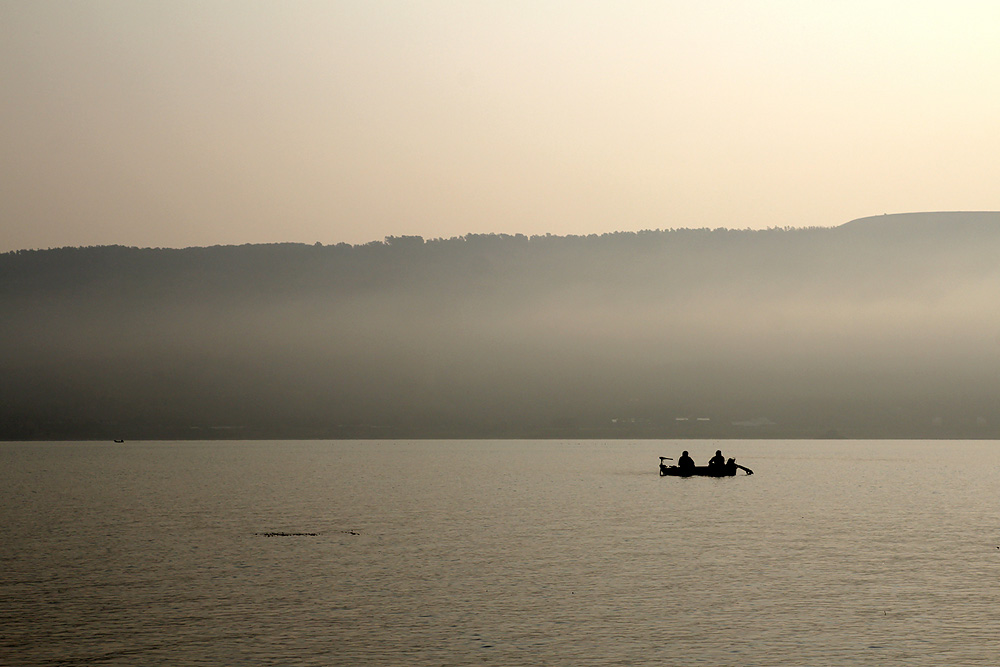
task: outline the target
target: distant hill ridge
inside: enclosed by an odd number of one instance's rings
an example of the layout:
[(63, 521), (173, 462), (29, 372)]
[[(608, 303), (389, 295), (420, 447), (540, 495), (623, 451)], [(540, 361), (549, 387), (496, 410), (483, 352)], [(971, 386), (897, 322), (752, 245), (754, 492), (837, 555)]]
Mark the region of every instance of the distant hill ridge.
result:
[(178, 249), (143, 249), (114, 246), (27, 251), (0, 254), (0, 439), (126, 438), (693, 437), (945, 437), (1000, 438), (997, 393), (1000, 361), (1000, 212), (948, 212), (870, 216), (835, 227), (748, 229), (680, 229), (577, 236), (475, 234), (449, 239), (397, 237), (362, 245), (268, 244)]
[(843, 224), (839, 228), (850, 230), (865, 226), (902, 230), (927, 229), (941, 226), (956, 227), (1000, 227), (1000, 211), (947, 211), (943, 212), (920, 212), (885, 214), (855, 219)]
[(1000, 226), (1000, 211), (944, 211), (883, 214), (854, 219), (833, 227), (790, 227), (755, 230), (737, 227), (648, 229), (631, 232), (607, 232), (600, 234), (572, 235), (533, 235), (498, 233), (472, 233), (458, 237), (425, 239), (421, 236), (387, 236), (384, 241), (373, 241), (363, 244), (352, 245), (344, 243), (329, 245), (293, 242), (253, 243), (234, 245), (193, 246), (181, 248), (159, 247), (141, 247), (117, 245), (80, 246), (68, 246), (45, 249), (23, 249), (0, 253), (0, 257), (54, 251), (107, 249), (111, 252), (126, 250), (160, 251), (165, 253), (190, 252), (206, 258), (205, 252), (230, 254), (234, 248), (257, 252), (263, 249), (292, 256), (305, 248), (338, 248), (342, 249), (389, 246), (399, 249), (410, 249), (433, 243), (494, 242), (521, 243), (551, 243), (558, 240), (589, 241), (627, 238), (678, 235), (694, 232), (722, 232), (745, 233), (780, 231), (802, 231), (837, 230), (854, 232), (864, 229), (874, 229), (890, 231), (922, 231), (979, 228), (990, 231)]

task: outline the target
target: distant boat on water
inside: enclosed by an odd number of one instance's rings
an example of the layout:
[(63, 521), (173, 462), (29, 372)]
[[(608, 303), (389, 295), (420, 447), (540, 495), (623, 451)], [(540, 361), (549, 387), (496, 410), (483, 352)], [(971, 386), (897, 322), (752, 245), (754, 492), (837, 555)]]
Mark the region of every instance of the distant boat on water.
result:
[(674, 465), (666, 465), (665, 460), (673, 460), (666, 457), (660, 457), (659, 472), (660, 476), (680, 476), (684, 477), (695, 476), (724, 477), (736, 475), (738, 469), (745, 471), (748, 476), (754, 474), (752, 470), (743, 466), (736, 464), (735, 459), (730, 459), (725, 465), (709, 466), (693, 466), (684, 468)]
[(120, 443), (118, 444), (124, 443), (124, 440), (122, 439), (116, 439), (115, 438), (114, 443)]

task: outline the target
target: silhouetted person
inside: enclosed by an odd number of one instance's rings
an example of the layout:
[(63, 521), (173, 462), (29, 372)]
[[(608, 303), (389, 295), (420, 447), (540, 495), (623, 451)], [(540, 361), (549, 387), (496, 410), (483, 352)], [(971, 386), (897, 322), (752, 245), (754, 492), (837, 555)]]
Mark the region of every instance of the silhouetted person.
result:
[(735, 475), (738, 468), (746, 472), (747, 475), (751, 475), (754, 474), (752, 470), (736, 463), (734, 458), (730, 458), (726, 463), (726, 470), (727, 474)]
[(721, 450), (717, 450), (715, 456), (710, 459), (707, 465), (712, 468), (719, 467), (725, 467), (726, 461), (721, 452)]
[(682, 453), (681, 457), (678, 459), (677, 466), (682, 469), (692, 468), (696, 466), (692, 458), (688, 455), (688, 451), (684, 450)]

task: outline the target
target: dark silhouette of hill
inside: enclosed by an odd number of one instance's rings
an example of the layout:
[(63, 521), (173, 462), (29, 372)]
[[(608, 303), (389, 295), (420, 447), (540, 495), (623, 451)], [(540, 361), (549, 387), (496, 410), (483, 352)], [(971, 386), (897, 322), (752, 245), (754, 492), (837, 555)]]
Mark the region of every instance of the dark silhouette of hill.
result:
[(998, 437), (997, 380), (1000, 375), (1000, 213), (919, 213), (862, 218), (836, 228), (748, 230), (668, 230), (581, 237), (478, 235), (449, 239), (393, 238), (360, 246), (284, 244), (172, 249), (101, 247), (22, 251), (0, 255), (0, 373), (0, 437), (8, 439), (118, 438), (453, 437)]

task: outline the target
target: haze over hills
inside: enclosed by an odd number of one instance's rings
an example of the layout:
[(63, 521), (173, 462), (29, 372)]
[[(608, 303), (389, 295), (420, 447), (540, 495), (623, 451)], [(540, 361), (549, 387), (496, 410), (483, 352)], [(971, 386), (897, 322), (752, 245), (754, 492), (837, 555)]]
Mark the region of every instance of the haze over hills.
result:
[(740, 230), (685, 229), (579, 237), (475, 235), (449, 239), (393, 238), (360, 246), (283, 244), (174, 249), (102, 247), (23, 251), (0, 255), (0, 373), (0, 437), (8, 439), (279, 437), (1000, 437), (1000, 213), (905, 213), (859, 219), (835, 228)]

